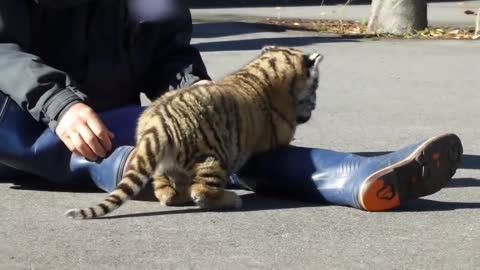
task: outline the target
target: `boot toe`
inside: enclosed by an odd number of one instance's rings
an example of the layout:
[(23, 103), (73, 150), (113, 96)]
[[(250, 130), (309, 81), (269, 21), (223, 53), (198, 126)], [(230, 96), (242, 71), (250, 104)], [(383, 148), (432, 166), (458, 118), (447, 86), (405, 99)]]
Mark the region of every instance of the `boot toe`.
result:
[(358, 200), (361, 208), (368, 211), (383, 211), (397, 207), (406, 201), (417, 198), (430, 195), (439, 191), (445, 186), (455, 173), (462, 159), (463, 149), (460, 139), (454, 134), (445, 134), (433, 138), (420, 145), (407, 156), (395, 164), (390, 165), (372, 174), (363, 182), (358, 195)]
[(127, 159), (130, 153), (134, 150), (134, 146), (121, 146), (116, 149), (108, 156), (104, 159), (96, 162), (92, 162), (87, 160), (83, 157), (73, 154), (70, 163), (71, 170), (80, 173), (88, 169), (89, 174), (95, 185), (106, 192), (110, 192), (114, 190), (121, 179), (123, 175), (123, 171)]

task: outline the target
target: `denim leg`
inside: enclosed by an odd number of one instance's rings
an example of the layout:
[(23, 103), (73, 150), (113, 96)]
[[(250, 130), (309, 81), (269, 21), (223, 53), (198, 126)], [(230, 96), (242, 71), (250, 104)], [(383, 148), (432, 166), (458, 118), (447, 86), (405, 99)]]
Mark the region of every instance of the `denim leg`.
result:
[[(49, 129), (36, 122), (32, 117), (9, 98), (0, 92), (0, 136), (4, 143), (0, 149), (0, 163), (16, 170), (29, 173), (59, 184), (89, 186), (93, 184), (92, 179), (97, 179), (91, 174), (103, 170), (116, 172), (118, 168), (109, 168), (114, 164), (119, 164), (119, 162), (107, 162), (102, 165), (102, 161), (92, 162), (71, 153), (59, 138)], [(136, 121), (143, 108), (138, 106), (128, 106), (120, 109), (99, 114), (107, 126), (115, 135), (113, 142), (114, 148), (125, 145), (133, 145)], [(116, 181), (116, 179), (105, 179), (105, 181)], [(97, 183), (97, 185), (105, 186), (105, 183)], [(124, 159), (125, 150), (120, 157)], [(9, 169), (9, 173), (16, 172)], [(107, 187), (113, 184), (108, 183)]]

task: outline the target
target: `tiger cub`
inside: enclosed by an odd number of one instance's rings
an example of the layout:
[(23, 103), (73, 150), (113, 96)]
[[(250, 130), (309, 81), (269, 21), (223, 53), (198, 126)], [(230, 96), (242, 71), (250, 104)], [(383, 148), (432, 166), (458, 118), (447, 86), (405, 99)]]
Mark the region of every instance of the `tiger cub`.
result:
[(73, 209), (66, 212), (66, 216), (76, 219), (85, 219), (99, 217), (109, 213), (140, 192), (148, 182), (152, 181), (155, 195), (162, 205), (181, 205), (192, 201), (201, 208), (238, 208), (243, 203), (236, 193), (224, 190), (228, 176), (240, 169), (252, 154), (288, 144), (292, 140), (297, 124), (308, 121), (316, 104), (316, 92), (319, 76), (319, 64), (324, 56), (316, 53), (306, 54), (296, 49), (283, 47), (269, 46), (262, 49), (262, 54), (236, 72), (213, 84), (192, 86), (176, 91), (169, 92), (156, 100), (141, 115), (138, 122), (136, 137), (136, 152), (123, 178), (117, 187), (105, 200), (94, 207), (82, 209)]

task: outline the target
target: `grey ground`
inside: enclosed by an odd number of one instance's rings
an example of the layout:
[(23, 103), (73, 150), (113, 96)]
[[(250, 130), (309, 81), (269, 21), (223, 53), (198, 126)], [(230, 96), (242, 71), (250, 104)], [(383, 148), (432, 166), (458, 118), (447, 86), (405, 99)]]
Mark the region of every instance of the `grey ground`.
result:
[(0, 182), (0, 269), (480, 269), (480, 131), (478, 124), (480, 117), (480, 91), (479, 84), (480, 43), (469, 41), (403, 41), (399, 40), (367, 41), (320, 37), (312, 33), (288, 32), (267, 32), (250, 24), (230, 24), (219, 22), (196, 25), (194, 43), (200, 48), (212, 75), (217, 79), (234, 70), (256, 55), (263, 45), (274, 44), (294, 46), (325, 54), (317, 109), (311, 122), (299, 128), (295, 144), (353, 152), (377, 152), (393, 150), (439, 133), (454, 132), (463, 140), (465, 153), (464, 162), (448, 187), (433, 195), (412, 202), (395, 211), (383, 213), (369, 213), (346, 207), (310, 204), (279, 198), (267, 198), (244, 192), (245, 207), (242, 211), (222, 212), (202, 212), (193, 207), (179, 208), (164, 208), (153, 202), (130, 202), (106, 219), (79, 222), (65, 219), (62, 215), (67, 208), (89, 205), (104, 197), (104, 193), (62, 191)]

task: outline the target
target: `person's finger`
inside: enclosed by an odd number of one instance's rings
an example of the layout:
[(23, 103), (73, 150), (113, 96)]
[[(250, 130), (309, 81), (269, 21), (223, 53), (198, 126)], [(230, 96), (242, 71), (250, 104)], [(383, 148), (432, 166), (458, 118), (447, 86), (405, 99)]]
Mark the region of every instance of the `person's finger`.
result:
[(79, 151), (76, 150), (74, 145), (73, 144), (73, 143), (69, 137), (61, 137), (59, 138), (63, 141), (66, 146), (72, 153), (82, 156)]
[(216, 82), (209, 80), (200, 80), (196, 82), (192, 85), (206, 85), (213, 84)]
[(75, 154), (79, 156), (80, 156), (84, 157), (83, 156), (79, 151), (75, 150), (71, 152)]
[(111, 151), (112, 145), (111, 140), (110, 133), (106, 127), (100, 119), (95, 115), (93, 115), (89, 120), (87, 123), (92, 132), (94, 133), (99, 140), (105, 151), (106, 152), (107, 152)]
[(100, 141), (100, 140), (89, 127), (88, 125), (81, 125), (78, 130), (83, 140), (97, 157), (101, 157), (101, 158), (105, 157), (107, 151), (103, 146)]
[(60, 137), (60, 138), (62, 141), (71, 152), (75, 152), (76, 151), (75, 147), (72, 142), (70, 138), (68, 137), (62, 137), (64, 136)]
[(95, 155), (88, 145), (85, 142), (79, 133), (75, 132), (71, 132), (69, 136), (75, 148), (79, 155), (91, 160), (95, 160), (97, 159), (97, 155)]

